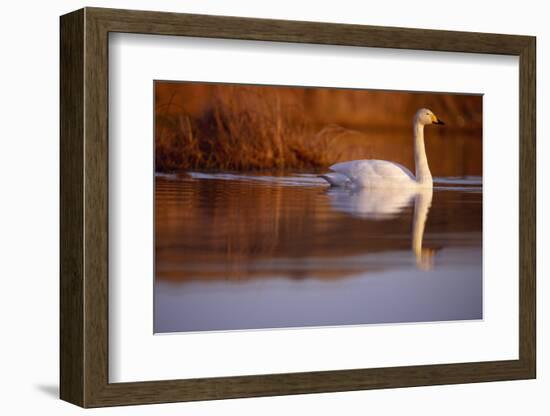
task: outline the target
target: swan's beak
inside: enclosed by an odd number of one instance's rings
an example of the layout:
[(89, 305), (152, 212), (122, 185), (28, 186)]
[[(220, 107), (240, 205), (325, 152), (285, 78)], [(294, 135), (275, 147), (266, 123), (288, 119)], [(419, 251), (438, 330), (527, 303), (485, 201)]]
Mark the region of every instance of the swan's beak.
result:
[(433, 124), (442, 125), (446, 124), (443, 121), (436, 117), (434, 121), (433, 120)]

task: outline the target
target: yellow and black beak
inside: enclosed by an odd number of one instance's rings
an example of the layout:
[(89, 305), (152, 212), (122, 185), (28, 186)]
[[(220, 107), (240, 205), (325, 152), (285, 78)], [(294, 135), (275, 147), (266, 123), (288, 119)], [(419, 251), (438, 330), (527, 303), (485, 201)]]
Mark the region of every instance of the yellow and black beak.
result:
[(434, 119), (433, 124), (442, 125), (446, 124), (441, 120), (439, 118), (435, 117), (435, 121)]

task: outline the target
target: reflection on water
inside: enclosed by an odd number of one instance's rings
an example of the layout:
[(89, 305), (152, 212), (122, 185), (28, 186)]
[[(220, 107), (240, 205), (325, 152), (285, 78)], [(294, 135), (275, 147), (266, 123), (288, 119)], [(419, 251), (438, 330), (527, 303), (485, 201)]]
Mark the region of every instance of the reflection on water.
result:
[(482, 318), (482, 272), (481, 263), (482, 191), (480, 177), (435, 179), (435, 190), (355, 190), (328, 188), (322, 179), (306, 174), (282, 176), (191, 173), (183, 175), (159, 175), (156, 179), (155, 204), (155, 332), (222, 330), (477, 319)]
[(349, 189), (336, 188), (330, 193), (333, 208), (352, 215), (375, 220), (389, 219), (397, 216), (409, 206), (413, 204), (414, 210), (412, 220), (411, 247), (418, 266), (424, 269), (432, 268), (433, 249), (423, 248), (422, 244), (425, 225), (429, 209), (431, 205), (433, 194), (432, 189), (359, 189)]

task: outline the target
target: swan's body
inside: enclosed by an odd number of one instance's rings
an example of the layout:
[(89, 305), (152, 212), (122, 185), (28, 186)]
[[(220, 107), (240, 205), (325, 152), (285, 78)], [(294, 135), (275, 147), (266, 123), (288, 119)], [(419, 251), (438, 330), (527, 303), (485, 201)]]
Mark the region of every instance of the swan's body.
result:
[(332, 172), (320, 176), (333, 186), (349, 186), (363, 188), (432, 188), (433, 184), (431, 173), (428, 165), (424, 142), (424, 126), (430, 124), (443, 124), (430, 109), (419, 109), (415, 115), (413, 124), (414, 150), (416, 172), (415, 176), (408, 169), (397, 163), (379, 160), (360, 160), (338, 163), (330, 167)]
[(405, 167), (397, 163), (380, 160), (356, 160), (347, 162), (338, 163), (330, 167), (332, 172), (321, 176), (334, 186), (356, 186), (362, 188), (375, 188), (410, 187), (416, 185), (415, 176)]

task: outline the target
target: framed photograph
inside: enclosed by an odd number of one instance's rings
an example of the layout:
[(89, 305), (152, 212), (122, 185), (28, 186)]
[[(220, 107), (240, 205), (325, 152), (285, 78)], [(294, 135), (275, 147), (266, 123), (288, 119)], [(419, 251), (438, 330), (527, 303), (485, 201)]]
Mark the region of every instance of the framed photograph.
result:
[(60, 347), (61, 399), (85, 407), (92, 407), (526, 379), (536, 377), (535, 288), (535, 49), (535, 37), (91, 8), (61, 16), (61, 264)]

